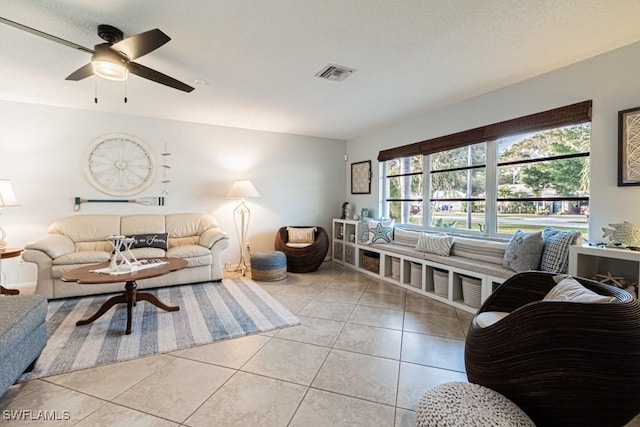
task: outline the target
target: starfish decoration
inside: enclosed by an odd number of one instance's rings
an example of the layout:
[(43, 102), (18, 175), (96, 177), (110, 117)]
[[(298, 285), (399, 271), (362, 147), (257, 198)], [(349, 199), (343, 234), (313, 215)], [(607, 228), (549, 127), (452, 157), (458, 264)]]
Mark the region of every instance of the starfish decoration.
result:
[(370, 228), (369, 230), (373, 235), (370, 242), (374, 243), (378, 240), (383, 240), (387, 243), (390, 243), (389, 233), (392, 231), (392, 227), (385, 227), (379, 222), (376, 227), (372, 229)]
[(609, 271), (606, 275), (602, 274), (596, 274), (596, 277), (600, 282), (605, 283), (609, 283), (614, 286), (624, 289), (627, 286), (621, 282), (626, 278), (623, 276), (612, 276), (610, 272)]

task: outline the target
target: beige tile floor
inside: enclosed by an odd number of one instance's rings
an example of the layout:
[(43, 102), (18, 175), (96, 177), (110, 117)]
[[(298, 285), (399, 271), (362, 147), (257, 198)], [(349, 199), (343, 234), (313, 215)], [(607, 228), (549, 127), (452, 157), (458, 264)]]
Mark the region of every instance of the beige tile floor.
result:
[(50, 425), (100, 426), (368, 426), (414, 426), (416, 406), (422, 394), (435, 385), (450, 381), (466, 381), (463, 358), (464, 338), (471, 314), (331, 263), (325, 263), (317, 273), (290, 274), (286, 281), (260, 284), (301, 319), (302, 325), (285, 329), (27, 382), (12, 386), (0, 400), (0, 423), (15, 426), (41, 424), (37, 421), (6, 421), (6, 411), (46, 410), (64, 419), (44, 423)]

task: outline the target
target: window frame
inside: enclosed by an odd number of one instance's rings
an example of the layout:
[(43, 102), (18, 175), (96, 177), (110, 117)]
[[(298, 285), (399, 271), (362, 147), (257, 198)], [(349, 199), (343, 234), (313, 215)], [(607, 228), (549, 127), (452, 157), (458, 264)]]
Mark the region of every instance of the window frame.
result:
[[(537, 201), (575, 201), (579, 202), (590, 201), (590, 194), (583, 196), (561, 196), (505, 198), (498, 197), (498, 176), (500, 167), (511, 166), (579, 158), (590, 158), (591, 144), (591, 122), (584, 122), (580, 124), (589, 124), (589, 150), (580, 152), (528, 159), (500, 162), (498, 158), (499, 139), (481, 142), (486, 144), (486, 157), (484, 165), (475, 165), (442, 169), (432, 171), (432, 154), (423, 154), (423, 163), (422, 226), (411, 224), (399, 223), (403, 228), (427, 231), (445, 231), (461, 235), (471, 235), (503, 239), (508, 237), (509, 233), (498, 233), (499, 214), (498, 209), (499, 202), (510, 201), (518, 202)], [(432, 199), (432, 182), (431, 177), (433, 173), (478, 169), (485, 167), (485, 199), (471, 197), (440, 199)], [(431, 225), (433, 221), (432, 202), (435, 201), (484, 201), (485, 205), (484, 219), (485, 225), (484, 230), (442, 228)], [(388, 194), (388, 161), (381, 162), (385, 184), (380, 199), (385, 217), (389, 215)], [(572, 125), (553, 127), (547, 130), (564, 128)], [(450, 150), (458, 149), (461, 147), (455, 147)], [(522, 132), (523, 135), (531, 132)], [(468, 147), (474, 145), (469, 143)]]

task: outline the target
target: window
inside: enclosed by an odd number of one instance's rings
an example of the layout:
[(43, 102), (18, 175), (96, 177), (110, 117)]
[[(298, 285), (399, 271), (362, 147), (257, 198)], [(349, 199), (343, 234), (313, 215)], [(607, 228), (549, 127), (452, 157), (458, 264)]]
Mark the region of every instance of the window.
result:
[(454, 228), (460, 231), (495, 236), (513, 234), (516, 230), (535, 231), (551, 226), (582, 231), (588, 237), (590, 162), (589, 164), (591, 100), (580, 103), (434, 139), (381, 151), (377, 159), (384, 162), (386, 184), (383, 188), (384, 215), (395, 219), (398, 224), (428, 229)]
[[(387, 161), (387, 216), (395, 219), (398, 224), (417, 225), (430, 224), (426, 227), (451, 228), (493, 235), (513, 234), (516, 230), (531, 231), (540, 230), (547, 226), (581, 230), (586, 237), (588, 233), (589, 199), (589, 163), (590, 123), (519, 135), (440, 152), (425, 156), (413, 156)], [(422, 193), (429, 194), (429, 210), (422, 213)], [(493, 192), (487, 192), (488, 181), (496, 184)], [(423, 164), (431, 165), (428, 171), (423, 171)], [(487, 212), (496, 212), (493, 217), (487, 218)], [(422, 188), (426, 176), (428, 184), (427, 188)], [(488, 160), (495, 168), (487, 169)]]
[(536, 133), (501, 139), (497, 142), (498, 155), (497, 164), (497, 230), (499, 234), (511, 234), (519, 229), (537, 230), (547, 225), (552, 225), (557, 228), (580, 229), (586, 236), (588, 232), (589, 192), (589, 177), (590, 123), (560, 128)]
[(387, 216), (396, 220), (396, 223), (416, 225), (423, 225), (423, 219), (422, 209), (423, 205), (423, 168), (424, 160), (423, 156), (414, 156), (390, 160), (386, 163), (386, 193), (388, 196), (386, 199)]
[(446, 151), (439, 152), (429, 156), (431, 161), (430, 179), (431, 225), (435, 227), (473, 229), (481, 230), (484, 225), (484, 219), (486, 187), (486, 143), (481, 143)]

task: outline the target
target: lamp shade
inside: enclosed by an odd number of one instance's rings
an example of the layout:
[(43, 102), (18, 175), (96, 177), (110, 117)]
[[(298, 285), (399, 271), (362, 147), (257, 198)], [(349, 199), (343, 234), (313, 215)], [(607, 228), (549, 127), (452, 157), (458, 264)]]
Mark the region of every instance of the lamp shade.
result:
[(260, 194), (250, 180), (242, 180), (234, 182), (227, 195), (227, 199), (239, 199), (260, 197)]
[(20, 204), (15, 194), (11, 181), (7, 179), (0, 179), (0, 207), (15, 206), (19, 206)]

